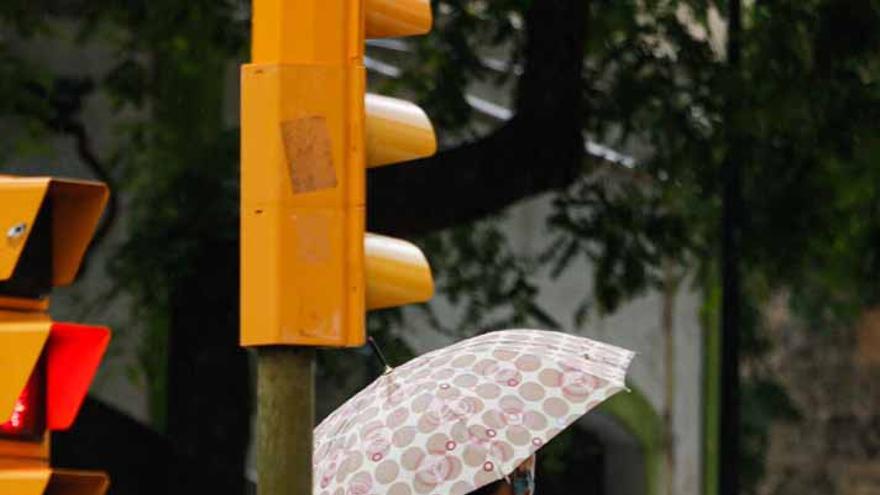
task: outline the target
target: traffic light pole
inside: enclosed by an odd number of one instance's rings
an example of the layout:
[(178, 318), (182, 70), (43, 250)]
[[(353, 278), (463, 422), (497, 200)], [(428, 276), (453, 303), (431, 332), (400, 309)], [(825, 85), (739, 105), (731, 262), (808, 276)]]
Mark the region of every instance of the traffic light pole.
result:
[(314, 347), (358, 347), (366, 344), (365, 311), (429, 300), (433, 292), (433, 281), (427, 261), (417, 247), (404, 241), (365, 233), (366, 168), (411, 160), (434, 154), (437, 142), (430, 121), (418, 107), (392, 98), (365, 95), (366, 76), (363, 57), (364, 37), (396, 37), (428, 32), (432, 19), (429, 0), (253, 0), (252, 5), (252, 63), (242, 66), (241, 163), (241, 345), (257, 348), (258, 390), (257, 434), (258, 494), (263, 495), (312, 494), (312, 430), (314, 426)]
[(741, 327), (741, 284), (740, 259), (743, 211), (742, 184), (742, 165), (744, 148), (735, 116), (739, 102), (737, 98), (741, 93), (741, 82), (739, 68), (741, 53), (741, 0), (731, 0), (728, 4), (728, 64), (733, 75), (733, 91), (728, 93), (726, 124), (727, 149), (721, 172), (722, 184), (722, 263), (721, 371), (720, 452), (720, 462), (717, 494), (722, 495), (739, 495), (741, 483), (739, 466), (741, 441), (739, 342)]
[(294, 346), (267, 346), (257, 348), (257, 403), (257, 441), (258, 491), (260, 495), (312, 494), (312, 453), (314, 417), (314, 384), (315, 348)]

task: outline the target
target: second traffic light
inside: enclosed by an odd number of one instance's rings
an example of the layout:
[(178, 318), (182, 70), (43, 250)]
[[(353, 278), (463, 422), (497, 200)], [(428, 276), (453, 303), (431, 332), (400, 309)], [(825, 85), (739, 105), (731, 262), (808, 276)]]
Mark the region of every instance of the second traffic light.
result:
[(431, 123), (419, 108), (401, 100), (365, 94), (364, 36), (397, 36), (422, 33), (430, 29), (431, 15), (428, 0), (255, 0), (253, 6), (253, 63), (242, 68), (241, 279), (241, 343), (246, 346), (277, 345), (359, 346), (365, 344), (365, 310), (423, 301), (431, 297), (433, 285), (428, 264), (416, 247), (406, 242), (365, 233), (365, 168), (430, 156), (437, 150)]
[(106, 185), (96, 182), (38, 177), (0, 176), (0, 233), (5, 237), (0, 243), (0, 495), (35, 495), (56, 494), (102, 495), (107, 491), (109, 480), (105, 473), (54, 468), (50, 463), (50, 432), (67, 429), (73, 424), (111, 337), (108, 328), (53, 322), (48, 314), (49, 294), (53, 287), (69, 284), (75, 277), (108, 197)]

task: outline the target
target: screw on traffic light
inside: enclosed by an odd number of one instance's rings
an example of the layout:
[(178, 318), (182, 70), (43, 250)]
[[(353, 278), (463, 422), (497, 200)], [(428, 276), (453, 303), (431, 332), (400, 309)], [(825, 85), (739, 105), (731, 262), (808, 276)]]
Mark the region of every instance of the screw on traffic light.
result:
[(95, 182), (4, 176), (0, 176), (0, 419), (0, 495), (62, 494), (100, 495), (106, 492), (109, 482), (105, 473), (57, 469), (49, 464), (50, 432), (67, 429), (71, 426), (83, 401), (109, 341), (110, 333), (107, 328), (51, 321), (47, 313), (49, 302), (48, 295), (53, 287), (70, 284), (74, 279), (109, 195), (106, 186)]

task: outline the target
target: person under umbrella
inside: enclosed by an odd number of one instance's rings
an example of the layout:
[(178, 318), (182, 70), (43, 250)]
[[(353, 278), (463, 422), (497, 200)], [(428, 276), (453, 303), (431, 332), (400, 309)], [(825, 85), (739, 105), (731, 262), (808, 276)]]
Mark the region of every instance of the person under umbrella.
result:
[(535, 495), (535, 456), (534, 454), (521, 464), (507, 477), (493, 482), (467, 494), (469, 495)]
[(498, 495), (532, 495), (534, 489), (533, 462), (529, 462), (535, 452), (578, 418), (624, 388), (625, 373), (634, 354), (629, 350), (561, 332), (519, 329), (489, 332), (419, 356), (396, 368), (387, 367), (384, 374), (328, 416), (316, 427), (313, 459), (314, 483), (313, 495), (467, 495), (488, 486)]

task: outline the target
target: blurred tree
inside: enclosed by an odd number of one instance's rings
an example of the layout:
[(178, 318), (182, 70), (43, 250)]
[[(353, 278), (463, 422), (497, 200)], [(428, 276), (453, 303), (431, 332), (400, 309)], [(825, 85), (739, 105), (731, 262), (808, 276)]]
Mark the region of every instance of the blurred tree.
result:
[[(458, 138), (457, 144), (415, 166), (383, 168), (369, 173), (370, 227), (380, 232), (421, 235), (431, 252), (441, 290), (467, 309), (467, 323), (436, 322), (454, 333), (515, 323), (556, 326), (556, 318), (535, 305), (534, 270), (547, 266), (558, 275), (580, 256), (596, 266), (593, 293), (584, 295), (577, 321), (594, 311), (611, 311), (624, 299), (661, 282), (661, 265), (670, 260), (708, 272), (718, 248), (719, 168), (730, 142), (741, 143), (745, 212), (741, 259), (747, 289), (755, 304), (775, 288), (789, 288), (793, 306), (818, 326), (835, 324), (878, 298), (880, 231), (880, 168), (872, 163), (878, 149), (880, 7), (874, 0), (787, 0), (754, 3), (744, 14), (739, 86), (724, 62), (723, 2), (608, 0), (435, 0), (437, 26), (430, 36), (414, 42), (415, 53), (393, 88), (414, 92), (438, 124), (439, 131)], [(237, 130), (223, 119), (226, 73), (246, 58), (249, 4), (232, 0), (6, 1), (0, 16), (0, 113), (13, 131), (0, 138), (0, 152), (23, 154), (56, 132), (75, 138), (82, 161), (129, 197), (127, 240), (112, 264), (118, 286), (134, 296), (139, 318), (149, 327), (140, 359), (149, 382), (153, 416), (175, 453), (174, 489), (189, 490), (195, 479), (217, 492), (240, 493), (250, 408), (249, 372), (244, 352), (237, 348)], [(13, 47), (36, 36), (57, 36), (52, 23), (59, 15), (76, 22), (82, 39), (99, 39), (115, 50), (115, 67), (99, 80), (74, 80), (34, 65)], [(513, 118), (484, 137), (469, 140), (471, 116), (464, 92), (470, 82), (495, 78), (479, 54), (488, 47), (509, 50), (511, 71), (500, 77), (516, 81)], [(519, 200), (549, 191), (556, 198), (547, 223), (553, 240), (546, 253), (528, 259), (512, 251), (498, 225), (500, 211)], [(80, 114), (83, 102), (98, 90), (112, 96), (118, 111), (140, 116), (126, 125), (119, 149), (104, 158), (94, 153)], [(645, 158), (630, 170), (584, 158), (584, 135), (612, 145), (638, 149)], [(745, 402), (766, 427), (768, 386), (760, 375)], [(751, 360), (761, 356), (760, 318), (752, 318), (743, 338)], [(371, 327), (387, 338), (395, 314), (385, 313)]]

